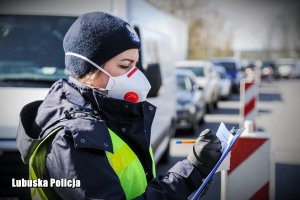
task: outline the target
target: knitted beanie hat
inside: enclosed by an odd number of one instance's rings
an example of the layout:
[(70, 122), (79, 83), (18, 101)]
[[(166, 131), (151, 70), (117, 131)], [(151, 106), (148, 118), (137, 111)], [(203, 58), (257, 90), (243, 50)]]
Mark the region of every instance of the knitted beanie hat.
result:
[[(100, 12), (93, 12), (91, 13), (83, 14), (72, 24), (65, 36), (63, 41), (63, 45), (65, 53), (70, 52), (79, 54), (86, 57), (100, 66), (102, 66), (107, 61), (124, 51), (131, 49), (139, 49), (141, 46), (140, 40), (135, 32), (128, 23), (121, 19), (106, 13)], [(65, 56), (65, 64), (72, 76), (78, 77), (82, 77), (96, 68), (87, 62), (75, 56)]]

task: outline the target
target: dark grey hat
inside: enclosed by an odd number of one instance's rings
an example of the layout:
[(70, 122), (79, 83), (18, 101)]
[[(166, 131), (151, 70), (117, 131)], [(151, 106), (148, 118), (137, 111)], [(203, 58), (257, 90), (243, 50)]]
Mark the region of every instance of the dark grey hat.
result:
[[(127, 22), (121, 19), (106, 13), (100, 12), (94, 12), (81, 15), (72, 25), (66, 34), (63, 41), (64, 52), (71, 52), (76, 53), (86, 57), (100, 66), (104, 64), (104, 63), (120, 53), (126, 50), (135, 48), (139, 49), (141, 45), (137, 35)], [(73, 76), (82, 77), (96, 68), (80, 58), (69, 56), (65, 56), (65, 61), (66, 67)]]

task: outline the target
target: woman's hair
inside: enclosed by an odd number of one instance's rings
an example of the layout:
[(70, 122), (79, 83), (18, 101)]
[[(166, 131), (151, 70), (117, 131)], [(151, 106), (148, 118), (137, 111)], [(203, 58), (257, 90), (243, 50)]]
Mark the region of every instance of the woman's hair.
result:
[(99, 74), (101, 71), (98, 69), (94, 69), (96, 70), (93, 70), (85, 75), (81, 77), (78, 77), (78, 80), (83, 83), (89, 86), (92, 86), (92, 84), (95, 79)]

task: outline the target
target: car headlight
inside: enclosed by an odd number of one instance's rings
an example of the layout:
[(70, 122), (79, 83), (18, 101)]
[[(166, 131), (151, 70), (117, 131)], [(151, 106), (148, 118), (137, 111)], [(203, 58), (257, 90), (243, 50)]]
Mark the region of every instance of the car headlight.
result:
[(191, 114), (192, 112), (194, 114), (196, 110), (195, 106), (191, 105), (190, 104), (188, 108)]

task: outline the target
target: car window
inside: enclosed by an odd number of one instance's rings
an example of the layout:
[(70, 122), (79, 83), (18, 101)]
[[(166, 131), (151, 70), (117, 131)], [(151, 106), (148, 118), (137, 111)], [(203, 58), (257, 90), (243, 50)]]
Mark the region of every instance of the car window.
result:
[(196, 83), (193, 79), (189, 78), (189, 79), (191, 83), (191, 84), (193, 88), (195, 84), (196, 86)]
[(186, 76), (179, 75), (178, 74), (176, 79), (177, 81), (177, 85), (180, 91), (181, 90), (191, 91), (193, 86), (192, 83), (191, 79)]
[(43, 16), (2, 15), (0, 15), (0, 80), (9, 79), (31, 79), (45, 81), (53, 80), (54, 81), (60, 78), (66, 77), (68, 74), (65, 68), (63, 41), (64, 36), (71, 25), (77, 18), (71, 17)]
[(219, 76), (223, 79), (226, 79), (227, 77), (226, 73), (222, 72), (220, 75), (222, 76)]
[(194, 74), (198, 77), (204, 77), (204, 69), (201, 67), (179, 67), (179, 69), (185, 69), (193, 71)]
[(215, 61), (217, 62), (212, 62), (216, 65), (220, 65), (223, 66), (226, 70), (228, 72), (235, 72), (237, 71), (237, 67), (235, 63), (233, 62), (219, 62)]
[(217, 73), (218, 73), (220, 78), (222, 79), (226, 79), (227, 77), (226, 71), (225, 73), (223, 70), (218, 70)]

